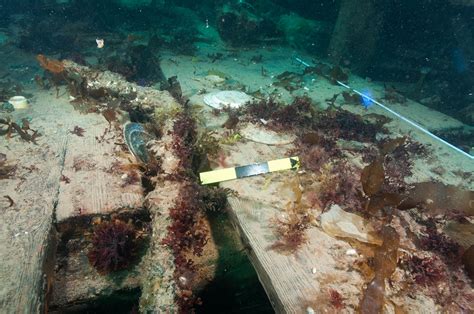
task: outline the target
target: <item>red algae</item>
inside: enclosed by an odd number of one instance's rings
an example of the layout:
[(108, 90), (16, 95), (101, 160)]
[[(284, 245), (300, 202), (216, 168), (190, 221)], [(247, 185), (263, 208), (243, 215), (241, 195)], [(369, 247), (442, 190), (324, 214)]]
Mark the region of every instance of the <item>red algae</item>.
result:
[(269, 247), (269, 248), (283, 254), (289, 254), (294, 253), (300, 249), (303, 244), (307, 241), (306, 229), (310, 227), (311, 223), (314, 219), (313, 215), (310, 212), (309, 208), (303, 204), (302, 199), (303, 194), (297, 179), (289, 183), (292, 190), (295, 196), (295, 200), (289, 203), (285, 209), (285, 213), (280, 217), (276, 217), (271, 220), (275, 224), (274, 233), (279, 239)]
[(171, 248), (175, 261), (175, 266), (174, 277), (179, 287), (176, 298), (180, 308), (180, 313), (187, 313), (191, 312), (195, 305), (199, 305), (200, 301), (193, 293), (192, 280), (190, 280), (190, 274), (194, 274), (197, 270), (191, 257), (192, 255), (201, 256), (204, 248), (209, 239), (209, 231), (203, 223), (201, 214), (202, 204), (199, 186), (191, 181), (185, 182), (180, 192), (180, 199), (176, 201), (176, 206), (170, 210), (170, 216), (173, 221), (169, 227), (167, 236), (163, 239), (162, 244), (166, 245)]
[(414, 255), (407, 258), (401, 260), (401, 266), (410, 272), (412, 276), (415, 283), (423, 286), (427, 286), (435, 284), (442, 280), (446, 278), (446, 274), (441, 261), (438, 257), (434, 256), (430, 257), (419, 257)]
[(185, 169), (191, 169), (192, 165), (193, 152), (193, 148), (197, 138), (196, 126), (195, 121), (184, 113), (179, 114), (173, 126), (173, 139), (174, 141), (172, 145), (173, 149), (180, 160), (180, 166)]
[(97, 226), (94, 232), (92, 243), (92, 247), (88, 254), (88, 257), (91, 265), (95, 267), (99, 273), (104, 274), (128, 268), (136, 259), (138, 250), (138, 245), (136, 239), (136, 233), (133, 227), (123, 222), (117, 220), (112, 222), (104, 222)]
[(426, 235), (422, 236), (419, 240), (421, 247), (426, 250), (435, 252), (441, 254), (439, 255), (445, 259), (446, 264), (451, 265), (456, 265), (460, 262), (462, 254), (462, 247), (454, 241), (445, 235), (438, 232), (434, 226), (429, 226), (426, 230)]
[(344, 300), (342, 296), (337, 290), (331, 289), (329, 291), (329, 299), (330, 303), (335, 309), (340, 310), (344, 308), (345, 307), (343, 302)]

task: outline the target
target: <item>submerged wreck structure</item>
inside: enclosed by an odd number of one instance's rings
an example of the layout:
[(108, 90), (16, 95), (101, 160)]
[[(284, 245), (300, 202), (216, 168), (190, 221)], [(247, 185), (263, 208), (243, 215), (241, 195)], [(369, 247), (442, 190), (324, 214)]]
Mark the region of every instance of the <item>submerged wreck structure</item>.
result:
[[(405, 137), (377, 141), (375, 134), (388, 132), (385, 120), (378, 116), (375, 123), (342, 109), (315, 110), (309, 99), (298, 98), (290, 105), (261, 100), (238, 107), (206, 111), (208, 127), (227, 116), (234, 123), (224, 123), (246, 139), (231, 141), (226, 127), (211, 134), (196, 120), (195, 107), (182, 98), (173, 98), (168, 91), (160, 91), (125, 81), (119, 74), (92, 69), (67, 60), (61, 61), (39, 56), (40, 65), (67, 86), (73, 106), (92, 113), (88, 128), (76, 126), (62, 131), (63, 141), (57, 143), (60, 154), (55, 166), (49, 167), (55, 197), (51, 204), (54, 212), (29, 211), (29, 222), (37, 224), (33, 238), (22, 232), (15, 234), (15, 242), (26, 244), (24, 254), (35, 256), (16, 285), (36, 297), (26, 299), (21, 292), (4, 308), (37, 310), (46, 305), (51, 311), (86, 308), (91, 301), (122, 292), (140, 299), (138, 307), (141, 312), (190, 312), (201, 304), (200, 292), (215, 278), (219, 259), (219, 249), (206, 211), (222, 210), (230, 202), (229, 214), (237, 229), (274, 309), (279, 312), (309, 312), (317, 308), (380, 313), (385, 308), (397, 308), (409, 303), (412, 308), (435, 307), (435, 303), (452, 308), (469, 308), (472, 240), (454, 241), (471, 232), (469, 218), (472, 214), (472, 192), (437, 183), (421, 182), (407, 183), (405, 179), (417, 169), (411, 158), (427, 158), (431, 153), (425, 146)], [(199, 185), (198, 172), (212, 165), (223, 168), (241, 165), (246, 161), (271, 160), (279, 157), (274, 147), (284, 148), (290, 154), (299, 156), (302, 171), (221, 183), (222, 189)], [(2, 162), (2, 173), (9, 177), (16, 170)], [(19, 208), (28, 200), (15, 202), (17, 193), (10, 205)], [(45, 168), (27, 168), (39, 175)], [(413, 289), (418, 289), (418, 297), (411, 299)], [(265, 119), (265, 126), (258, 126), (259, 119)], [(301, 289), (294, 289), (294, 282), (300, 282)], [(280, 270), (289, 268), (293, 271), (282, 274)], [(257, 150), (260, 156), (247, 156)]]
[[(423, 98), (432, 105), (442, 97), (429, 93), (443, 84), (434, 68), (446, 60), (434, 60), (433, 66), (419, 69), (419, 56), (405, 51), (405, 62), (417, 65), (410, 68), (379, 55), (380, 43), (389, 36), (382, 25), (394, 17), (385, 12), (398, 12), (393, 3), (384, 11), (373, 1), (335, 1), (309, 2), (313, 11), (286, 1), (236, 1), (232, 3), (179, 1), (179, 6), (163, 1), (30, 1), (40, 17), (13, 15), (16, 1), (7, 1), (9, 30), (0, 29), (0, 58), (9, 61), (8, 66), (0, 65), (0, 260), (0, 308), (7, 313), (76, 313), (103, 312), (126, 313), (398, 313), (473, 312), (474, 172), (469, 106), (451, 117), (422, 105)], [(452, 23), (458, 47), (469, 47), (466, 24), (465, 16)], [(65, 15), (71, 20), (60, 31), (48, 36)], [(377, 82), (387, 72), (391, 79), (408, 78), (397, 82)], [(455, 100), (460, 109), (469, 97), (464, 94)], [(451, 1), (449, 5), (474, 7), (466, 1)], [(465, 72), (450, 76), (469, 78)]]

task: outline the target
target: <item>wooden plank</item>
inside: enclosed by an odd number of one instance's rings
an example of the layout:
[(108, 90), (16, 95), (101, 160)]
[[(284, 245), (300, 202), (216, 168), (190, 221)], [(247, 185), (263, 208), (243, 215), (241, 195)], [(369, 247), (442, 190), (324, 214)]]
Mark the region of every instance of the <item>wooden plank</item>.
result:
[[(129, 175), (130, 171), (120, 169), (117, 165), (130, 163), (120, 154), (121, 146), (114, 144), (122, 141), (121, 131), (111, 132), (106, 136), (107, 141), (100, 142), (95, 138), (101, 136), (110, 124), (100, 115), (95, 114), (83, 115), (73, 109), (66, 95), (57, 99), (53, 93), (35, 91), (36, 98), (31, 100), (32, 105), (29, 111), (13, 113), (13, 119), (30, 118), (31, 128), (38, 129), (42, 135), (38, 140), (38, 145), (26, 143), (15, 137), (7, 141), (4, 137), (0, 138), (0, 148), (2, 153), (6, 153), (9, 162), (18, 166), (15, 178), (1, 181), (3, 195), (8, 195), (16, 202), (15, 206), (7, 208), (9, 202), (2, 198), (0, 216), (3, 222), (0, 231), (0, 256), (3, 262), (0, 267), (0, 279), (4, 283), (0, 292), (1, 307), (9, 312), (39, 312), (43, 304), (43, 269), (54, 215), (58, 223), (68, 218), (84, 214), (108, 213), (122, 209), (134, 209), (141, 208), (144, 200), (140, 181), (129, 184), (124, 184), (123, 174)], [(71, 133), (76, 125), (85, 130), (83, 138)], [(71, 298), (71, 288), (67, 297)], [(81, 295), (78, 288), (77, 296)]]
[[(105, 214), (120, 210), (143, 208), (144, 197), (138, 170), (123, 168), (131, 162), (125, 158), (125, 154), (117, 143), (124, 143), (121, 129), (108, 131), (104, 141), (98, 140), (109, 127), (108, 123), (101, 115), (91, 114), (86, 116), (80, 117), (81, 125), (85, 130), (83, 136), (69, 135), (66, 148), (64, 167), (62, 172), (63, 178), (60, 185), (58, 204), (56, 212), (56, 218), (59, 223), (70, 217), (87, 214)], [(133, 182), (127, 182), (127, 177), (137, 176)], [(69, 130), (73, 129), (77, 122), (68, 125)]]
[[(296, 253), (286, 254), (272, 249), (272, 245), (278, 240), (274, 227), (277, 220), (285, 217), (285, 208), (295, 201), (296, 197), (291, 188), (294, 180), (300, 179), (305, 176), (292, 171), (284, 171), (259, 176), (240, 179), (221, 183), (222, 187), (229, 188), (237, 192), (238, 196), (229, 198), (231, 218), (249, 250), (249, 257), (256, 270), (276, 313), (307, 313), (308, 307), (319, 311), (334, 310), (328, 302), (331, 289), (337, 290), (343, 296), (346, 309), (357, 309), (366, 280), (359, 271), (355, 271), (353, 265), (359, 257), (347, 253), (352, 247), (350, 243), (330, 236), (319, 227), (317, 222), (306, 231), (308, 240)], [(229, 167), (266, 161), (290, 156), (291, 145), (285, 146), (270, 146), (249, 141), (244, 141), (231, 146), (225, 146), (225, 166)], [(434, 307), (431, 300), (418, 301), (411, 305), (415, 311)], [(322, 212), (318, 209), (310, 209), (316, 217)], [(421, 166), (417, 162), (413, 170), (418, 174)], [(400, 302), (408, 302), (406, 298)], [(450, 183), (448, 178), (446, 183)]]
[(60, 177), (68, 135), (65, 129), (57, 129), (54, 125), (57, 117), (55, 111), (52, 107), (53, 97), (48, 94), (39, 99), (33, 100), (33, 107), (25, 112), (13, 112), (13, 118), (18, 119), (27, 117), (31, 118), (30, 124), (33, 129), (39, 129), (43, 136), (38, 139), (38, 145), (21, 141), (17, 136), (7, 141), (4, 137), (0, 138), (0, 149), (7, 157), (10, 162), (17, 165), (17, 171), (14, 178), (0, 181), (2, 188), (2, 195), (9, 195), (15, 202), (14, 206), (8, 208), (8, 203), (2, 197), (0, 215), (1, 224), (0, 234), (0, 279), (2, 283), (0, 291), (0, 307), (4, 313), (37, 313), (42, 311), (43, 305), (44, 285), (43, 268), (48, 248), (54, 208), (57, 198)]
[[(118, 291), (123, 290), (139, 289), (140, 285), (139, 267), (136, 266), (126, 272), (120, 274), (120, 280), (114, 280), (109, 276), (100, 275), (90, 264), (87, 257), (87, 250), (82, 247), (80, 249), (63, 252), (60, 252), (66, 256), (57, 256), (57, 258), (64, 258), (67, 262), (61, 264), (56, 270), (53, 283), (53, 289), (49, 309), (55, 311), (62, 312), (74, 306), (90, 304), (100, 298), (109, 296)], [(76, 239), (76, 243), (80, 243), (80, 240)]]
[[(142, 87), (126, 81), (122, 76), (108, 71), (102, 72), (90, 69), (65, 60), (65, 73), (73, 78), (80, 77), (88, 81), (87, 89), (93, 90), (101, 88), (107, 90), (109, 95), (119, 95), (131, 100), (130, 105), (139, 107), (143, 110), (150, 112), (159, 112), (164, 124), (162, 128), (163, 136), (153, 144), (150, 149), (158, 159), (162, 160), (161, 167), (164, 173), (162, 178), (154, 178), (161, 182), (155, 189), (147, 195), (146, 204), (152, 218), (152, 229), (153, 236), (148, 250), (142, 261), (142, 295), (140, 301), (140, 309), (145, 312), (168, 311), (175, 312), (179, 307), (176, 296), (179, 289), (175, 282), (174, 273), (175, 268), (173, 253), (169, 247), (163, 244), (163, 240), (168, 234), (168, 227), (172, 222), (169, 216), (170, 209), (174, 207), (179, 200), (179, 193), (184, 183), (169, 179), (166, 175), (176, 174), (179, 170), (179, 157), (172, 148), (173, 140), (172, 132), (174, 123), (171, 113), (175, 113), (182, 107), (171, 96), (168, 92)], [(93, 205), (93, 208), (102, 208), (103, 203), (95, 202), (100, 205)], [(101, 198), (98, 194), (95, 199), (100, 200)], [(105, 179), (100, 180), (109, 183)]]
[[(274, 233), (274, 220), (283, 214), (285, 206), (294, 199), (294, 195), (286, 188), (297, 174), (293, 171), (284, 171), (277, 173), (231, 181), (222, 183), (223, 187), (230, 188), (238, 193), (238, 197), (230, 197), (229, 202), (231, 206), (230, 217), (239, 231), (243, 240), (250, 249), (249, 257), (257, 272), (264, 288), (274, 308), (277, 313), (306, 313), (306, 308), (311, 305), (317, 296), (325, 294), (330, 287), (337, 286), (337, 282), (351, 281), (355, 283), (350, 289), (344, 292), (345, 297), (352, 296), (354, 303), (358, 292), (354, 287), (363, 285), (363, 280), (358, 273), (349, 274), (344, 270), (338, 270), (339, 261), (336, 257), (351, 247), (348, 243), (332, 238), (316, 227), (312, 227), (307, 231), (309, 241), (295, 254), (282, 254), (270, 248), (277, 239)], [(292, 146), (271, 146), (250, 142), (237, 144), (231, 148), (232, 152), (226, 161), (231, 165), (259, 162), (284, 157), (285, 153)], [(338, 278), (329, 284), (325, 283), (325, 278)], [(337, 246), (337, 256), (334, 253)]]

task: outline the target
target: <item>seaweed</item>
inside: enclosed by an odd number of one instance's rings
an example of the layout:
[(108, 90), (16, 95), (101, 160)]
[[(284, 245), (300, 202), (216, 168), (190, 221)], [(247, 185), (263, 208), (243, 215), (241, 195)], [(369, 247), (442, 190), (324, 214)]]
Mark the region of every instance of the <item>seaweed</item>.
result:
[[(335, 106), (335, 103), (339, 95), (340, 94), (334, 94), (331, 98), (325, 99), (326, 103), (331, 107)], [(345, 100), (345, 97), (344, 98)]]
[(327, 163), (321, 168), (319, 177), (320, 185), (318, 197), (323, 209), (327, 207), (331, 204), (343, 204), (348, 210), (361, 212), (364, 208), (363, 203), (362, 189), (360, 181), (357, 176), (358, 170), (352, 167), (346, 161), (339, 161), (334, 164)]
[(77, 156), (73, 158), (73, 164), (72, 168), (77, 172), (78, 171), (83, 171), (81, 170), (89, 171), (95, 169), (96, 165), (96, 164), (88, 159), (85, 159), (81, 157)]
[(296, 97), (292, 103), (286, 106), (278, 102), (272, 98), (251, 103), (244, 107), (241, 113), (247, 116), (246, 119), (255, 122), (260, 122), (262, 119), (267, 121), (267, 127), (276, 131), (299, 128), (310, 127), (316, 114), (312, 101), (309, 97)]
[(274, 122), (274, 128), (282, 127), (283, 128), (301, 128), (308, 127), (312, 124), (315, 113), (312, 101), (309, 97), (296, 97), (290, 105), (281, 107), (281, 109), (277, 111), (272, 114), (272, 119)]
[(301, 162), (302, 166), (306, 169), (311, 171), (315, 173), (319, 173), (323, 165), (329, 160), (329, 156), (327, 152), (322, 147), (318, 146), (313, 146), (309, 148), (301, 151), (300, 150)]
[(209, 160), (218, 157), (220, 149), (219, 140), (213, 136), (214, 132), (210, 131), (206, 131), (199, 134), (194, 144), (192, 158), (192, 169), (197, 172), (209, 170)]
[(345, 91), (341, 93), (346, 104), (353, 105), (358, 105), (363, 103), (362, 98), (360, 95), (354, 93), (350, 93), (346, 91)]
[(38, 54), (36, 58), (40, 65), (43, 69), (49, 71), (50, 73), (58, 75), (58, 74), (62, 74), (65, 70), (64, 64), (60, 61), (55, 59), (51, 59), (41, 54)]
[(317, 65), (305, 67), (304, 72), (305, 76), (307, 74), (313, 74), (320, 75), (324, 77), (328, 77), (327, 76), (331, 70), (331, 68), (329, 65), (322, 63), (318, 63)]
[(64, 175), (62, 175), (61, 174), (60, 181), (66, 183), (64, 184), (69, 184), (71, 182), (70, 178)]
[(90, 263), (101, 274), (105, 274), (129, 268), (137, 259), (139, 247), (137, 239), (137, 233), (134, 227), (119, 220), (115, 220), (110, 222), (104, 222), (100, 224), (95, 228), (92, 240), (92, 246), (87, 255)]
[(277, 81), (272, 84), (274, 86), (281, 87), (290, 92), (300, 89), (303, 85), (303, 80), (302, 75), (292, 72), (286, 71), (276, 76)]
[(333, 289), (329, 289), (329, 301), (332, 306), (333, 307), (337, 310), (341, 310), (345, 307), (343, 302), (344, 300), (342, 296), (337, 290)]
[(317, 131), (302, 131), (304, 132), (299, 132), (298, 136), (297, 149), (296, 153), (304, 158), (304, 154), (307, 153), (309, 148), (316, 145), (324, 149), (328, 156), (333, 157), (342, 157), (341, 151), (337, 148), (336, 144), (336, 140), (332, 137), (326, 136), (321, 132)]
[(200, 134), (197, 139), (195, 143), (194, 155), (199, 156), (203, 158), (209, 157), (213, 158), (217, 157), (220, 150), (219, 140), (215, 136), (213, 131), (205, 131)]
[(135, 171), (130, 171), (124, 175), (122, 175), (122, 180), (121, 187), (124, 187), (128, 185), (132, 185), (141, 182), (141, 179), (139, 174)]
[(192, 252), (194, 255), (201, 256), (204, 245), (207, 243), (208, 239), (207, 231), (202, 224), (200, 220), (199, 213), (201, 209), (199, 199), (199, 188), (195, 183), (186, 182), (180, 192), (180, 200), (176, 203), (177, 205), (170, 210), (170, 216), (173, 221), (171, 225), (168, 228), (168, 233), (167, 237), (163, 239), (162, 243), (168, 246), (172, 249), (176, 256), (184, 255), (185, 252)]
[(362, 170), (361, 177), (361, 181), (363, 189), (366, 195), (370, 197), (374, 195), (380, 191), (385, 180), (385, 176), (383, 164), (383, 158), (379, 158), (367, 166)]
[(462, 247), (454, 241), (449, 238), (445, 235), (438, 232), (435, 226), (428, 226), (426, 230), (426, 234), (421, 236), (419, 240), (419, 243), (422, 249), (439, 253), (444, 259), (446, 263), (450, 266), (454, 266), (458, 265), (461, 261), (461, 257), (463, 252)]
[(165, 89), (169, 91), (172, 97), (176, 99), (179, 103), (184, 103), (185, 101), (185, 99), (183, 97), (182, 89), (180, 84), (177, 78), (177, 76), (173, 76), (169, 78), (168, 77), (167, 83), (168, 81), (168, 87)]
[(173, 126), (172, 136), (173, 134), (173, 142), (172, 147), (180, 161), (180, 167), (183, 169), (191, 169), (193, 164), (193, 158), (194, 146), (197, 140), (197, 136), (196, 127), (195, 121), (183, 112), (177, 114), (177, 118)]
[(109, 128), (111, 128), (112, 123), (116, 121), (117, 121), (117, 111), (112, 108), (108, 108), (104, 110), (103, 109), (102, 114), (109, 124)]
[(227, 208), (228, 203), (227, 198), (229, 196), (237, 196), (237, 192), (234, 191), (228, 188), (214, 187), (206, 186), (202, 186), (200, 190), (200, 201), (202, 205), (203, 210), (208, 211), (214, 212), (218, 211), (222, 211)]
[(273, 98), (270, 98), (266, 100), (261, 100), (257, 102), (252, 102), (245, 106), (244, 110), (244, 114), (248, 115), (252, 118), (254, 122), (260, 120), (260, 119), (269, 120), (271, 119), (273, 114), (278, 111), (282, 109), (282, 104), (278, 102)]
[(224, 132), (222, 137), (219, 141), (219, 144), (228, 145), (233, 145), (240, 141), (242, 139), (242, 135), (239, 133), (232, 130)]
[[(41, 135), (37, 130), (33, 130), (29, 128), (29, 123), (25, 123), (23, 120), (23, 126), (21, 126), (7, 118), (6, 120), (0, 118), (0, 124), (6, 125), (7, 127), (5, 131), (0, 129), (0, 134), (4, 132), (5, 132), (7, 138), (11, 138), (13, 133), (17, 133), (23, 141), (34, 143), (32, 144), (37, 144), (36, 139)], [(28, 131), (32, 131), (32, 134), (29, 134)]]
[(72, 106), (73, 106), (74, 110), (78, 111), (81, 114), (96, 113), (99, 111), (97, 107), (98, 106), (98, 102), (92, 99), (88, 99), (81, 97), (73, 99), (69, 101)]
[(277, 218), (274, 220), (275, 226), (274, 232), (278, 239), (278, 240), (269, 247), (271, 249), (284, 254), (288, 254), (293, 253), (300, 249), (303, 244), (308, 240), (305, 231), (309, 227), (311, 219), (308, 215), (300, 215), (295, 209), (297, 208), (292, 208), (287, 210), (284, 218)]
[(390, 139), (382, 141), (379, 143), (380, 149), (380, 154), (383, 156), (390, 154), (396, 150), (397, 148), (405, 143), (407, 138), (405, 137), (399, 137), (401, 138)]
[(229, 111), (228, 114), (228, 118), (222, 126), (223, 127), (227, 129), (235, 129), (237, 125), (239, 122), (239, 118), (238, 114), (234, 111)]
[(364, 118), (369, 121), (380, 127), (382, 127), (386, 124), (392, 121), (393, 120), (385, 115), (374, 113), (369, 113), (364, 115)]
[(431, 257), (419, 257), (415, 255), (412, 255), (407, 257), (400, 259), (399, 263), (402, 268), (409, 271), (410, 275), (413, 279), (414, 283), (427, 287), (428, 286), (435, 285), (442, 280), (446, 278), (447, 275), (444, 269), (444, 266), (438, 257), (433, 256)]
[(375, 142), (377, 133), (387, 133), (387, 129), (383, 125), (375, 124), (366, 121), (360, 116), (339, 108), (331, 107), (323, 111), (317, 111), (315, 114), (315, 120), (312, 125), (312, 130), (318, 130), (335, 138), (340, 138), (348, 140), (355, 140), (361, 142)]
[(406, 137), (399, 138), (382, 140), (378, 143), (379, 149), (378, 153), (372, 152), (364, 157), (365, 160), (371, 163), (378, 159), (382, 158), (385, 178), (382, 188), (383, 192), (386, 193), (405, 194), (408, 188), (405, 178), (409, 177), (412, 173), (413, 162), (412, 157), (416, 155), (422, 158), (427, 156), (428, 152), (427, 147)]
[(329, 73), (328, 78), (332, 84), (336, 85), (338, 84), (337, 81), (339, 81), (343, 83), (348, 83), (348, 75), (341, 67), (336, 65), (332, 67)]
[(307, 236), (305, 231), (309, 228), (314, 220), (314, 216), (311, 214), (310, 209), (303, 204), (302, 199), (303, 194), (300, 186), (298, 180), (294, 180), (290, 182), (290, 186), (295, 196), (295, 200), (288, 203), (283, 213), (275, 217), (271, 220), (274, 225), (274, 233), (277, 239), (269, 248), (283, 254), (289, 254), (297, 252), (307, 240)]
[(82, 128), (76, 125), (73, 130), (69, 130), (69, 133), (73, 134), (79, 137), (83, 137), (85, 132), (86, 131)]
[(14, 200), (9, 196), (7, 195), (2, 196), (9, 202), (9, 206), (7, 207), (13, 207), (15, 204)]
[(111, 127), (107, 127), (103, 130), (105, 131), (99, 136), (95, 136), (96, 141), (99, 143), (100, 143), (104, 142), (109, 143), (112, 138), (114, 137), (112, 133), (112, 136), (108, 138), (105, 137), (112, 131), (112, 129)]
[(474, 215), (474, 209), (472, 206), (472, 201), (474, 198), (474, 192), (472, 191), (462, 189), (455, 186), (447, 185), (437, 182), (422, 182), (413, 184), (407, 193), (407, 197), (404, 206), (421, 207), (427, 215), (432, 217), (441, 214), (446, 214), (451, 212), (454, 210), (466, 216), (470, 216)]
[(361, 313), (381, 313), (385, 302), (385, 280), (389, 278), (395, 270), (397, 266), (397, 254), (400, 238), (397, 232), (391, 226), (383, 226), (380, 234), (383, 240), (383, 244), (375, 249), (373, 264), (375, 275), (363, 293), (363, 297), (360, 302), (359, 307)]
[(47, 80), (56, 88), (56, 97), (59, 97), (59, 86), (63, 81), (67, 81), (65, 73), (65, 67), (62, 61), (57, 60), (48, 58), (42, 54), (38, 54), (36, 58), (38, 62), (43, 69), (49, 73), (49, 76), (47, 76)]
[(404, 179), (411, 174), (411, 169), (412, 165), (409, 154), (407, 150), (407, 143), (412, 143), (404, 137), (387, 140), (380, 143), (379, 153), (372, 162), (363, 169), (361, 176), (361, 181), (364, 192), (367, 198), (365, 209), (367, 213), (374, 214), (385, 207), (390, 206), (401, 208), (408, 205), (407, 201), (408, 195), (406, 194), (408, 186)]
[(172, 222), (167, 229), (168, 231), (166, 237), (162, 240), (162, 244), (167, 246), (172, 250), (175, 261), (175, 266), (174, 277), (179, 289), (176, 295), (177, 301), (180, 307), (180, 312), (188, 313), (193, 307), (201, 301), (193, 294), (191, 277), (196, 272), (196, 268), (192, 259), (188, 259), (189, 253), (198, 256), (202, 255), (204, 246), (206, 245), (209, 239), (209, 231), (203, 223), (201, 212), (200, 190), (198, 184), (186, 181), (182, 186), (179, 194), (180, 198), (176, 203), (175, 207), (170, 209), (170, 216)]
[(0, 153), (0, 180), (4, 179), (8, 179), (12, 178), (15, 174), (17, 169), (17, 166), (15, 165), (8, 165), (6, 155), (2, 153)]
[(314, 74), (322, 76), (334, 85), (338, 85), (338, 81), (348, 84), (348, 75), (340, 66), (336, 65), (331, 67), (331, 66), (321, 63), (316, 64), (318, 65), (306, 67), (303, 74)]
[(324, 139), (324, 137), (321, 133), (315, 132), (305, 132), (299, 136), (301, 143), (308, 146), (318, 145), (321, 144)]
[(465, 151), (469, 153), (471, 149), (474, 145), (474, 130), (468, 130), (464, 128), (460, 127), (461, 128), (451, 128), (439, 130), (434, 130), (434, 134), (455, 145)]

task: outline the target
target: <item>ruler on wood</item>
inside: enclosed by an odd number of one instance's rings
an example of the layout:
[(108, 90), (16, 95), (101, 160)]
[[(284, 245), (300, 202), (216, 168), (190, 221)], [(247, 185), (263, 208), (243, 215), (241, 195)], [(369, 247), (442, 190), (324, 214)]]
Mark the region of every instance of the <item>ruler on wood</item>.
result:
[(209, 184), (231, 180), (241, 178), (253, 176), (277, 171), (288, 170), (297, 170), (300, 166), (300, 162), (298, 157), (289, 157), (260, 163), (221, 169), (210, 171), (200, 173), (201, 184)]

